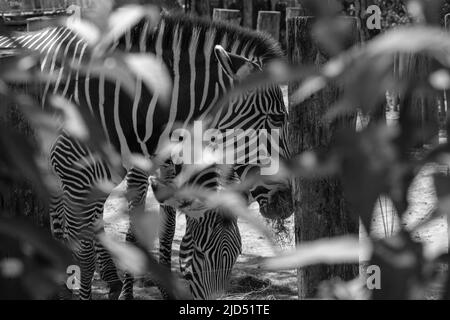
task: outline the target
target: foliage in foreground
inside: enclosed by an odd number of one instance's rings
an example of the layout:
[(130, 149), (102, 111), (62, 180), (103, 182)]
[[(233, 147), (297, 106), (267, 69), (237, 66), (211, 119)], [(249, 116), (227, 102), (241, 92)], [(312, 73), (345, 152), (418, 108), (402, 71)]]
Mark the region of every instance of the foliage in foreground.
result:
[[(394, 89), (402, 95), (399, 125), (388, 128), (384, 122), (373, 120), (369, 126), (358, 132), (352, 130), (340, 132), (333, 147), (318, 155), (314, 150), (293, 158), (280, 174), (315, 179), (327, 176), (338, 176), (342, 181), (347, 201), (352, 205), (354, 217), (360, 219), (365, 230), (371, 230), (375, 205), (381, 195), (392, 200), (397, 218), (402, 221), (409, 206), (408, 192), (414, 179), (423, 167), (431, 162), (449, 166), (450, 147), (448, 143), (437, 146), (420, 160), (411, 156), (411, 151), (425, 135), (431, 142), (435, 137), (428, 135), (428, 128), (418, 129), (411, 104), (415, 91), (423, 91), (436, 98), (450, 88), (450, 36), (437, 26), (442, 1), (416, 1), (415, 18), (421, 23), (387, 31), (364, 45), (340, 52), (320, 70), (307, 66), (274, 67), (273, 73), (251, 77), (244, 86), (237, 88), (216, 107), (224, 107), (226, 100), (243, 91), (263, 83), (284, 83), (288, 81), (301, 81), (300, 89), (290, 98), (298, 104), (331, 84), (340, 84), (344, 89), (340, 99), (324, 117), (324, 121), (333, 122), (341, 116), (358, 110), (368, 117), (386, 101), (386, 91)], [(7, 189), (11, 181), (32, 181), (44, 201), (48, 201), (48, 190), (55, 187), (55, 182), (46, 170), (46, 147), (62, 127), (84, 141), (114, 168), (120, 171), (120, 162), (93, 121), (82, 109), (77, 109), (60, 97), (54, 97), (52, 107), (62, 116), (56, 125), (52, 115), (41, 110), (32, 96), (11, 92), (8, 83), (38, 83), (43, 80), (36, 67), (39, 57), (15, 54), (0, 63), (0, 93), (2, 101), (1, 110), (5, 110), (10, 102), (17, 104), (30, 122), (38, 139), (40, 148), (33, 147), (28, 139), (2, 122), (0, 138), (0, 188)], [(357, 263), (362, 249), (370, 264), (379, 266), (382, 272), (381, 289), (373, 292), (372, 299), (404, 299), (423, 298), (427, 289), (436, 279), (438, 264), (450, 262), (446, 251), (429, 257), (424, 251), (424, 244), (414, 241), (411, 235), (417, 229), (443, 215), (450, 216), (450, 177), (436, 173), (434, 180), (438, 203), (431, 215), (411, 230), (407, 230), (401, 225), (398, 231), (388, 239), (371, 239), (369, 244), (359, 244), (358, 235), (303, 244), (293, 253), (269, 259), (263, 263), (264, 267), (275, 270), (295, 268), (323, 263)], [(44, 232), (19, 220), (6, 217), (3, 211), (0, 216), (0, 278), (1, 288), (17, 288), (0, 292), (0, 298), (45, 298), (50, 296), (61, 282), (71, 258), (69, 251), (53, 240)], [(142, 77), (149, 88), (163, 95), (168, 93), (171, 85), (162, 81), (166, 76), (153, 57), (126, 55), (119, 52), (113, 54), (106, 52), (113, 34), (118, 34), (147, 14), (157, 23), (159, 15), (154, 7), (129, 6), (114, 12), (111, 5), (97, 14), (94, 19), (76, 24), (74, 28), (89, 41), (96, 54), (97, 68), (113, 79), (119, 78), (133, 88), (134, 76)], [(138, 221), (139, 248), (115, 242), (104, 235), (100, 237), (121, 266), (138, 275), (150, 271), (174, 298), (185, 297), (184, 293), (177, 279), (159, 266), (149, 253), (157, 233), (154, 213), (143, 215), (144, 211), (152, 208), (138, 208), (131, 216)], [(250, 219), (247, 210), (237, 194), (256, 181), (248, 181), (239, 186), (232, 186), (220, 197), (205, 190), (177, 190), (173, 191), (201, 199), (212, 207), (225, 206), (238, 217)], [(413, 75), (396, 78), (392, 71), (394, 54), (409, 53), (427, 55), (433, 62), (430, 72), (418, 78)], [(339, 298), (355, 298), (368, 297), (356, 278), (351, 284), (337, 282), (324, 289), (323, 296)], [(154, 173), (159, 167), (159, 162), (136, 158), (133, 162)], [(346, 38), (345, 33), (338, 37), (328, 37), (322, 34), (316, 41), (338, 42)], [(441, 298), (450, 299), (450, 278), (447, 274), (447, 280), (441, 281), (445, 289)], [(318, 13), (330, 21), (338, 11), (330, 12), (322, 6)], [(112, 58), (120, 72), (108, 68), (104, 61)], [(255, 227), (270, 236), (264, 225), (252, 220)], [(326, 43), (327, 47), (342, 48), (342, 43)], [(143, 64), (155, 72), (149, 73), (137, 67)], [(110, 192), (105, 186), (99, 186), (98, 192)], [(450, 117), (445, 128), (450, 130)]]

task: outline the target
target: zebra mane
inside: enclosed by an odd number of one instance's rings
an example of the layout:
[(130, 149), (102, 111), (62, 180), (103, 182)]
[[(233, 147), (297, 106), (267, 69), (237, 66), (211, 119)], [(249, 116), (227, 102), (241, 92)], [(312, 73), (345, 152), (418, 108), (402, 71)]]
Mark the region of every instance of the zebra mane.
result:
[[(213, 21), (202, 18), (178, 14), (173, 15), (164, 15), (159, 25), (164, 24), (164, 41), (166, 46), (173, 40), (177, 30), (183, 30), (182, 44), (182, 48), (188, 48), (195, 32), (204, 44), (207, 40), (212, 45), (218, 44), (225, 39), (227, 44), (226, 49), (236, 54), (242, 55), (249, 59), (258, 60), (262, 65), (274, 60), (284, 59), (284, 53), (279, 43), (270, 36), (264, 33), (258, 32), (245, 28), (233, 25), (229, 23), (220, 21)], [(134, 37), (140, 37), (141, 35), (143, 21), (134, 28)], [(215, 35), (215, 41), (206, 38), (213, 34)]]

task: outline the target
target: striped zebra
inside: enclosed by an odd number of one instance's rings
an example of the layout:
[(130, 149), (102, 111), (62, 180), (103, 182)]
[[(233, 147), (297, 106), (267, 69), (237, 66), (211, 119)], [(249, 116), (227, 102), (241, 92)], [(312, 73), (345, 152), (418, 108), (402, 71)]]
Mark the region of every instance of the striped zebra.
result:
[[(230, 218), (225, 212), (209, 210), (200, 221), (186, 214), (186, 232), (180, 244), (179, 258), (181, 271), (185, 278), (191, 280), (190, 287), (195, 297), (205, 299), (217, 297), (212, 293), (218, 293), (223, 291), (235, 260), (227, 261), (224, 257), (236, 257), (240, 254), (241, 240), (239, 231), (235, 219)], [(261, 184), (253, 188), (244, 196), (249, 202), (258, 201), (261, 213), (265, 218), (275, 218), (269, 211), (274, 210), (278, 213), (277, 218), (283, 219), (288, 217), (292, 211), (291, 191), (278, 184)], [(176, 211), (173, 206), (162, 205), (161, 208), (163, 220), (161, 226), (160, 236), (159, 261), (163, 265), (171, 269), (172, 243), (174, 238), (176, 225)], [(243, 181), (255, 171), (257, 167), (247, 165), (234, 167), (234, 176), (230, 180), (226, 180), (225, 184), (231, 180), (236, 179)], [(218, 224), (223, 229), (227, 230), (226, 236), (222, 238), (211, 234)], [(214, 265), (222, 266), (217, 270), (213, 267), (208, 265), (213, 258), (220, 259)], [(212, 252), (210, 259), (203, 258), (205, 252)], [(277, 197), (278, 203), (276, 208), (271, 199)], [(226, 241), (233, 239), (234, 246), (230, 246)], [(233, 249), (237, 251), (229, 253), (226, 249)], [(130, 287), (125, 281), (125, 287)], [(218, 253), (223, 256), (215, 257)]]
[[(151, 29), (149, 21), (143, 20), (115, 42), (111, 50), (140, 53), (152, 53), (168, 67), (173, 81), (173, 88), (170, 108), (166, 109), (159, 102), (159, 94), (153, 94), (138, 80), (134, 97), (128, 95), (119, 81), (112, 83), (106, 80), (104, 76), (94, 77), (69, 68), (68, 62), (78, 64), (89, 63), (91, 57), (87, 43), (67, 28), (56, 27), (16, 37), (13, 44), (9, 38), (0, 41), (2, 47), (19, 45), (30, 50), (39, 51), (42, 57), (41, 69), (45, 72), (57, 75), (57, 81), (46, 85), (43, 92), (43, 106), (51, 94), (62, 95), (78, 105), (88, 108), (101, 125), (112, 145), (127, 159), (133, 154), (140, 154), (151, 158), (157, 149), (159, 143), (168, 137), (177, 123), (189, 124), (194, 120), (205, 119), (216, 104), (237, 81), (241, 70), (259, 70), (272, 60), (281, 58), (282, 54), (275, 42), (257, 33), (220, 23), (214, 23), (182, 17), (164, 17), (156, 29)], [(54, 202), (51, 210), (56, 236), (63, 236), (66, 241), (80, 244), (74, 252), (82, 270), (80, 295), (82, 299), (89, 299), (97, 252), (101, 266), (113, 266), (107, 252), (93, 239), (85, 239), (81, 236), (86, 228), (92, 228), (101, 217), (105, 198), (97, 199), (80, 210), (79, 205), (87, 200), (95, 182), (112, 178), (104, 162), (92, 158), (90, 150), (80, 142), (63, 132), (55, 143), (51, 153), (51, 164), (62, 184), (62, 198)], [(189, 221), (186, 236), (186, 255), (190, 261), (188, 278), (194, 298), (210, 298), (224, 287), (232, 267), (240, 251), (240, 237), (236, 222), (216, 210), (208, 210), (201, 219)], [(223, 114), (215, 117), (212, 126), (221, 130), (232, 128), (248, 129), (281, 128), (280, 151), (282, 156), (288, 157), (286, 138), (286, 113), (280, 90), (277, 86), (246, 92), (241, 98), (233, 101)], [(124, 164), (128, 172), (126, 178), (127, 188), (137, 190), (137, 197), (129, 206), (141, 204), (148, 189), (148, 174)], [(283, 198), (275, 195), (285, 191), (288, 187), (282, 184), (275, 184), (269, 187), (264, 186), (256, 193), (263, 212), (274, 205), (273, 200)], [(114, 288), (118, 282), (117, 270), (113, 267), (101, 268), (102, 277)], [(127, 277), (121, 294), (126, 297), (132, 297), (131, 277)], [(209, 182), (207, 171), (197, 181)], [(126, 240), (134, 240), (133, 233), (129, 232)], [(184, 205), (180, 204), (173, 209), (185, 210)], [(286, 216), (291, 213), (276, 212)]]

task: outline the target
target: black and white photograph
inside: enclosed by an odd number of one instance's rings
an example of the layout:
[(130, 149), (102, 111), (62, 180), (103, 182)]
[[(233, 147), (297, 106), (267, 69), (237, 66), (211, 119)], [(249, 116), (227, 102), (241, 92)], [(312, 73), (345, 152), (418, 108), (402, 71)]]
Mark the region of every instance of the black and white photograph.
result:
[(310, 301), (450, 300), (449, 246), (450, 200), (450, 101), (450, 0), (0, 0), (0, 301), (88, 301), (111, 300), (110, 306), (125, 306), (126, 301), (144, 301), (173, 319), (278, 318)]

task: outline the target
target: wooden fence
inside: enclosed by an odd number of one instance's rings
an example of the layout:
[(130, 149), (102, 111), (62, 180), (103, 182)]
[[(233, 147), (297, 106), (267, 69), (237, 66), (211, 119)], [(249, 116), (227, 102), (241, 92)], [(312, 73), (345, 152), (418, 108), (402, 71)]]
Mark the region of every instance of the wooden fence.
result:
[[(241, 14), (241, 20), (240, 25), (250, 28), (256, 29), (260, 16), (259, 12), (263, 11), (274, 11), (279, 12), (280, 16), (279, 23), (280, 32), (285, 31), (286, 15), (287, 8), (294, 7), (301, 7), (300, 0), (288, 0), (284, 1), (280, 0), (270, 0), (272, 1), (264, 0), (192, 0), (188, 9), (189, 11), (198, 16), (211, 17), (216, 9), (240, 10)], [(283, 39), (282, 35), (279, 34), (274, 37)]]
[(46, 15), (57, 14), (65, 11), (67, 4), (67, 0), (24, 0), (22, 1), (0, 0), (0, 15), (4, 17), (31, 16), (29, 15)]

